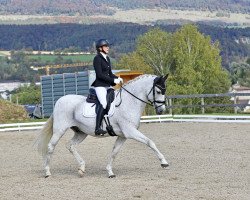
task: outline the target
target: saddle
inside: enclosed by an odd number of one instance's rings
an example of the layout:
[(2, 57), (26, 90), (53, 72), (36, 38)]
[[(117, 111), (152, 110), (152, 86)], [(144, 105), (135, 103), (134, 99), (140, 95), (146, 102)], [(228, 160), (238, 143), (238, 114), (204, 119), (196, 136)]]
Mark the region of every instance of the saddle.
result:
[[(89, 91), (89, 93), (86, 100), (89, 103), (93, 103), (93, 106), (96, 105), (96, 112), (98, 107), (99, 106), (101, 105), (97, 97), (96, 92), (94, 88), (90, 88)], [(105, 110), (106, 111), (105, 114), (109, 114), (108, 113), (111, 107), (111, 105), (115, 98), (114, 90), (113, 88), (109, 88), (107, 91), (107, 96), (106, 98), (107, 102), (107, 106)]]
[[(114, 132), (113, 128), (110, 123), (109, 118), (109, 116), (112, 116), (113, 112), (110, 113), (111, 109), (110, 109), (112, 106), (112, 111), (114, 111), (114, 105), (111, 103), (114, 101), (115, 97), (114, 89), (113, 88), (109, 88), (107, 91), (107, 95), (106, 98), (107, 102), (107, 106), (105, 110), (105, 113), (104, 120), (106, 124), (106, 128), (108, 133), (112, 136), (116, 136), (115, 132)], [(89, 91), (89, 93), (87, 97), (86, 102), (91, 103), (92, 105), (91, 107), (95, 106), (95, 113), (96, 115), (99, 106), (101, 106), (101, 105), (97, 97), (96, 92), (94, 88), (90, 88)], [(86, 110), (86, 107), (85, 108)]]

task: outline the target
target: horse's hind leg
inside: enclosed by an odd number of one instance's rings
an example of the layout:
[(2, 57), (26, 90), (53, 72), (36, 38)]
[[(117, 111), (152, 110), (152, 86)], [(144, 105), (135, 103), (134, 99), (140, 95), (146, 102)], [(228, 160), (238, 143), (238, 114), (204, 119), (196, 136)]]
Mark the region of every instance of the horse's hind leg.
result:
[(79, 175), (83, 176), (83, 174), (85, 171), (85, 163), (84, 161), (78, 153), (75, 147), (75, 145), (76, 145), (82, 142), (87, 136), (88, 135), (83, 132), (77, 127), (71, 127), (71, 128), (75, 133), (73, 137), (69, 142), (67, 146), (68, 149), (73, 155), (77, 161), (79, 165), (78, 171)]
[(126, 140), (126, 138), (118, 137), (116, 141), (115, 142), (113, 149), (109, 158), (109, 160), (108, 164), (106, 168), (108, 172), (109, 178), (114, 178), (115, 176), (115, 175), (112, 170), (112, 163), (115, 158), (115, 157)]
[(161, 165), (163, 168), (167, 168), (169, 165), (162, 153), (158, 150), (155, 144), (152, 140), (148, 138), (135, 128), (134, 127), (130, 127), (126, 126), (127, 127), (123, 127), (122, 130), (126, 138), (134, 139), (135, 140), (145, 144), (148, 146), (155, 152), (161, 163)]
[(52, 154), (53, 154), (55, 147), (62, 136), (63, 136), (67, 129), (62, 129), (58, 130), (54, 128), (53, 130), (53, 134), (48, 144), (48, 150), (45, 156), (45, 178), (49, 177), (50, 176), (51, 176), (50, 168), (49, 166)]

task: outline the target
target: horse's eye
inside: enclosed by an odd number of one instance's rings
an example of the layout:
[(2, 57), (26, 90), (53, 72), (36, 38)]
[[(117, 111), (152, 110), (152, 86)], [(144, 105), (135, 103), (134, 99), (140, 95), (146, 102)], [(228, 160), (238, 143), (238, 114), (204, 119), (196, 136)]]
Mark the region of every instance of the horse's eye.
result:
[(158, 91), (157, 90), (157, 94), (160, 94), (162, 92)]

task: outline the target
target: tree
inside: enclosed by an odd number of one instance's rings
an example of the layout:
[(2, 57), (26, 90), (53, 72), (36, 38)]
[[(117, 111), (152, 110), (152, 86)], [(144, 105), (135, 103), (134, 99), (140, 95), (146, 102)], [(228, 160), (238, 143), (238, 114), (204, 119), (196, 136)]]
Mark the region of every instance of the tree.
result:
[(30, 86), (26, 85), (20, 87), (12, 92), (12, 99), (14, 103), (16, 103), (18, 98), (19, 105), (20, 104), (39, 104), (41, 100), (41, 94), (40, 87), (32, 84)]
[(206, 93), (222, 93), (227, 92), (230, 85), (229, 77), (227, 72), (223, 70), (221, 63), (220, 51), (218, 42), (212, 44), (209, 36), (205, 36), (200, 33), (195, 25), (185, 25), (173, 34), (173, 49), (172, 53), (173, 63), (171, 67), (172, 76), (171, 79), (171, 84), (173, 88), (171, 93), (185, 94)]
[(230, 64), (230, 69), (232, 82), (235, 83), (239, 83), (240, 85), (250, 87), (250, 64), (246, 63), (238, 63), (234, 62)]
[(147, 65), (151, 67), (156, 75), (164, 75), (167, 73), (169, 73), (170, 67), (172, 63), (171, 54), (172, 45), (171, 38), (172, 37), (170, 33), (165, 32), (158, 28), (155, 28), (146, 33), (138, 38), (137, 43), (136, 50), (137, 54), (141, 56), (141, 57)]
[[(173, 49), (172, 53), (173, 59), (173, 63), (171, 67), (172, 76), (169, 80), (169, 85), (168, 89), (170, 94), (190, 94), (219, 93), (223, 93), (227, 92), (230, 86), (230, 80), (227, 72), (222, 68), (221, 64), (221, 60), (219, 46), (218, 42), (214, 43), (211, 43), (210, 37), (202, 35), (198, 30), (196, 26), (192, 25), (185, 25), (173, 34)], [(197, 99), (189, 99), (187, 100), (181, 100), (181, 104), (192, 104), (193, 101), (197, 101)], [(180, 112), (185, 110), (185, 112), (196, 112), (196, 109), (190, 108), (188, 109), (179, 109)], [(209, 99), (207, 103), (215, 103), (218, 99)], [(220, 103), (228, 102), (228, 99), (224, 98), (225, 99), (220, 99)]]
[(153, 29), (138, 38), (136, 49), (135, 51), (126, 55), (123, 55), (117, 64), (120, 68), (141, 69), (146, 73), (152, 73), (159, 75), (170, 73), (169, 92), (172, 94), (218, 93), (226, 93), (230, 85), (230, 81), (227, 72), (222, 67), (221, 62), (220, 51), (218, 42), (212, 43), (209, 36), (205, 36), (199, 32), (196, 26), (192, 25), (185, 25), (174, 33), (170, 34), (163, 31), (158, 28)]
[(119, 61), (116, 65), (116, 69), (123, 69), (138, 70), (144, 72), (142, 73), (147, 73), (151, 74), (153, 73), (153, 69), (148, 65), (144, 62), (143, 57), (141, 57), (137, 52), (133, 52), (122, 56)]
[(13, 73), (15, 73), (16, 69), (14, 65), (13, 64), (9, 64), (5, 61), (0, 60), (0, 80), (6, 80), (10, 79)]
[[(150, 72), (150, 68), (155, 75), (161, 75), (169, 72), (170, 74), (168, 81), (167, 94), (189, 94), (224, 93), (228, 91), (231, 83), (230, 84), (229, 74), (222, 68), (221, 61), (220, 51), (218, 42), (212, 43), (210, 37), (204, 35), (199, 32), (196, 26), (190, 24), (182, 27), (174, 33), (172, 35), (164, 32), (159, 29), (153, 29), (138, 38), (136, 49), (134, 52), (126, 55), (121, 58), (118, 64), (128, 65), (127, 69), (136, 66), (136, 70), (142, 68), (144, 72)], [(229, 99), (225, 98), (223, 99), (209, 99), (207, 103), (229, 102)], [(180, 100), (180, 104), (192, 104), (194, 101), (197, 105), (197, 99), (186, 99), (184, 100)], [(176, 112), (196, 112), (196, 109), (191, 108), (189, 109), (180, 109)]]

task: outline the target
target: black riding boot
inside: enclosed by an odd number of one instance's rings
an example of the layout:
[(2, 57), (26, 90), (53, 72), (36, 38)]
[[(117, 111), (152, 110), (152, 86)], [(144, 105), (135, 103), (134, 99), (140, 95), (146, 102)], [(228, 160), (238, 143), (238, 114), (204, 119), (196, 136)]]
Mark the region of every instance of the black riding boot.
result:
[(105, 110), (100, 104), (100, 107), (98, 109), (96, 119), (96, 123), (95, 134), (98, 135), (103, 135), (107, 133), (108, 132), (101, 129), (101, 125), (103, 118), (105, 114)]

